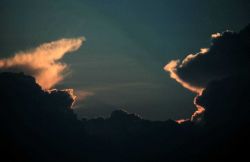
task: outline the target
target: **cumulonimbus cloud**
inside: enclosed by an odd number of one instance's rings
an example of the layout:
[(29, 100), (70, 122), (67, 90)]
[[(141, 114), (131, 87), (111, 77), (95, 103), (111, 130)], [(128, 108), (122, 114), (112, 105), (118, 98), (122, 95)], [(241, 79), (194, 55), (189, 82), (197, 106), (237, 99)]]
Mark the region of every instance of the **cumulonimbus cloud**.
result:
[(31, 75), (35, 77), (38, 84), (44, 89), (49, 89), (64, 79), (64, 73), (67, 68), (67, 64), (60, 62), (60, 59), (66, 54), (78, 50), (82, 44), (85, 40), (84, 36), (78, 38), (66, 39), (62, 39), (47, 43), (45, 43), (31, 50), (16, 53), (13, 57), (8, 58), (0, 59), (0, 71), (24, 72), (26, 74)]
[(250, 25), (238, 33), (230, 31), (226, 31), (221, 33), (211, 34), (211, 44), (209, 48), (201, 49), (199, 53), (194, 54), (190, 54), (183, 59), (182, 61), (178, 60), (173, 60), (168, 63), (164, 68), (164, 70), (170, 73), (170, 77), (174, 79), (184, 87), (198, 94), (194, 100), (194, 104), (197, 108), (197, 111), (192, 115), (191, 120), (199, 120), (201, 115), (205, 110), (205, 108), (198, 104), (196, 100), (201, 95), (203, 91), (209, 83), (213, 81), (222, 79), (226, 77), (245, 74), (249, 73), (249, 54), (250, 50), (249, 45), (250, 29)]
[[(191, 117), (191, 121), (195, 121), (194, 120), (198, 121), (202, 118), (200, 118), (205, 110), (205, 108), (197, 104), (196, 101), (197, 97), (202, 94), (204, 87), (199, 86), (197, 85), (193, 85), (186, 81), (181, 78), (177, 72), (179, 68), (181, 68), (197, 57), (199, 55), (204, 54), (209, 51), (208, 50), (207, 48), (202, 48), (204, 49), (201, 49), (200, 53), (196, 54), (190, 54), (184, 58), (182, 62), (179, 61), (181, 60), (173, 60), (168, 63), (164, 68), (164, 70), (170, 73), (170, 77), (175, 80), (179, 83), (185, 88), (195, 93), (197, 93), (197, 96), (195, 97), (193, 102), (197, 109), (193, 114)], [(180, 119), (176, 121), (176, 122), (180, 124), (190, 119)]]

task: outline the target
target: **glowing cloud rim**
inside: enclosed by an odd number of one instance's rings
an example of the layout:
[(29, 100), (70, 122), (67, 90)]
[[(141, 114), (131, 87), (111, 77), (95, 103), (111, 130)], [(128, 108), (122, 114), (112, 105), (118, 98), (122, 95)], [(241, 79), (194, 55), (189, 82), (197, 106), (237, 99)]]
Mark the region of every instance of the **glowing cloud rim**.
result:
[[(182, 68), (184, 66), (189, 62), (196, 58), (198, 55), (202, 55), (206, 54), (209, 50), (208, 48), (202, 48), (199, 53), (194, 54), (190, 54), (185, 57), (182, 62), (179, 60), (171, 60), (164, 68), (165, 71), (169, 72), (171, 78), (175, 80), (179, 83), (185, 88), (197, 94), (197, 96), (195, 97), (193, 102), (197, 109), (192, 115), (190, 120), (193, 121), (200, 121), (201, 119), (201, 117), (205, 110), (205, 108), (197, 104), (196, 101), (198, 97), (198, 96), (202, 95), (202, 93), (204, 89), (204, 87), (199, 87), (192, 85), (189, 83), (183, 80), (178, 74), (178, 68)], [(178, 120), (175, 121), (180, 124), (189, 120), (190, 119), (180, 119)]]

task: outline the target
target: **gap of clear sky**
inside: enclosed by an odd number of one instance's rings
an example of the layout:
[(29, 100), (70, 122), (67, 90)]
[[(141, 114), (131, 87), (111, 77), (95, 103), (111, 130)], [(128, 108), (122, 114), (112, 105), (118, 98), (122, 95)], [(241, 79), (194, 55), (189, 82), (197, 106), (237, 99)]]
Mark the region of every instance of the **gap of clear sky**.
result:
[(195, 109), (193, 102), (194, 94), (185, 89), (173, 80), (169, 76), (163, 69), (164, 65), (173, 59), (184, 58), (187, 54), (199, 52), (200, 48), (209, 47), (211, 34), (228, 29), (238, 31), (250, 22), (250, 2), (246, 0), (191, 0), (187, 1), (179, 0), (66, 0), (45, 0), (41, 1), (35, 0), (0, 0), (0, 34), (0, 58), (9, 57), (18, 51), (33, 48), (40, 44), (63, 38), (69, 38), (85, 36), (87, 40), (81, 49), (72, 54), (66, 55), (63, 61), (70, 65), (71, 71), (63, 82), (57, 88), (73, 88), (79, 91), (89, 92), (94, 94), (84, 99), (76, 110), (80, 116), (90, 117), (108, 115), (113, 109), (122, 108), (132, 113), (137, 113), (148, 119), (163, 120), (170, 118), (175, 119), (189, 117)]

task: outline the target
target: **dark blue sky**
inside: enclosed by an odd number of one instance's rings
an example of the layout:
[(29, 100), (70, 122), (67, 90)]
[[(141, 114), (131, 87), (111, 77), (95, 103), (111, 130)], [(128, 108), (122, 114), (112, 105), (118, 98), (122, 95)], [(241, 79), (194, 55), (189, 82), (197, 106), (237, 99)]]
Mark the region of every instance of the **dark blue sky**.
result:
[(35, 0), (0, 0), (0, 30), (1, 34), (0, 41), (0, 58), (8, 57), (18, 51), (35, 47), (40, 44), (62, 38), (85, 36), (87, 41), (81, 49), (73, 54), (65, 56), (64, 61), (70, 65), (72, 73), (57, 87), (61, 88), (70, 87), (84, 91), (92, 92), (94, 95), (86, 99), (77, 110), (79, 114), (90, 117), (107, 114), (114, 108), (122, 108), (128, 111), (141, 114), (144, 118), (159, 120), (171, 118), (175, 119), (189, 117), (195, 109), (192, 102), (194, 95), (173, 80), (169, 76), (163, 69), (164, 65), (173, 59), (183, 58), (188, 54), (198, 52), (200, 48), (208, 47), (210, 42), (210, 35), (228, 29), (238, 31), (250, 22), (250, 2), (246, 0), (191, 0), (187, 1), (175, 0), (86, 0), (45, 0), (41, 1)]

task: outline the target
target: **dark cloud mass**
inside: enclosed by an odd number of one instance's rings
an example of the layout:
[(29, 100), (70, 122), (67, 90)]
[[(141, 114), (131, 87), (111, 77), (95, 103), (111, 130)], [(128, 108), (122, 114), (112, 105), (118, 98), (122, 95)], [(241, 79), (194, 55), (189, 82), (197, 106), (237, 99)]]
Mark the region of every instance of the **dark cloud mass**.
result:
[(211, 39), (211, 43), (210, 47), (206, 49), (202, 49), (199, 53), (187, 55), (182, 61), (178, 60), (173, 60), (166, 65), (164, 69), (169, 72), (171, 77), (181, 84), (184, 87), (198, 94), (198, 96), (194, 99), (194, 103), (197, 107), (197, 111), (192, 115), (191, 120), (196, 119), (200, 119), (206, 107), (205, 108), (197, 103), (196, 100), (202, 93), (203, 89), (206, 89), (208, 84), (213, 81), (222, 79), (234, 76), (234, 77), (243, 76), (247, 79), (249, 77), (250, 61), (249, 57), (250, 51), (250, 25), (249, 25), (238, 33), (228, 30), (224, 32), (220, 33), (212, 34)]
[(95, 162), (166, 162), (181, 162), (185, 161), (196, 162), (227, 161), (231, 160), (242, 161), (248, 158), (248, 149), (250, 142), (249, 126), (250, 122), (249, 115), (250, 99), (249, 78), (249, 58), (250, 28), (249, 26), (238, 33), (228, 32), (213, 35), (211, 47), (195, 55), (189, 55), (182, 63), (169, 65), (167, 69), (171, 73), (171, 77), (176, 79), (180, 83), (184, 83), (186, 88), (202, 88), (194, 103), (206, 109), (201, 120), (201, 124), (188, 120), (183, 120), (179, 123), (172, 120), (160, 121), (152, 121), (144, 119), (138, 115), (129, 113), (123, 110), (114, 110), (110, 117), (78, 120), (71, 107), (74, 97), (71, 90), (57, 90), (45, 91), (36, 83), (35, 78), (19, 73), (0, 72), (0, 105), (1, 145), (3, 149), (1, 158), (7, 158), (11, 161), (42, 161), (65, 161), (76, 162), (80, 161)]
[(205, 88), (207, 84), (211, 81), (233, 75), (246, 74), (249, 72), (250, 61), (249, 57), (250, 49), (250, 24), (247, 27), (238, 33), (231, 31), (226, 31), (221, 33), (213, 34), (211, 38), (211, 46), (207, 49), (203, 49), (198, 53), (193, 55), (191, 54), (187, 56), (184, 60), (176, 64), (174, 68), (176, 69), (175, 72), (183, 81), (192, 86)]
[[(78, 131), (83, 129), (80, 123), (76, 118), (76, 116), (71, 108), (72, 103), (74, 102), (74, 98), (69, 92), (65, 91), (53, 90), (49, 92), (42, 90), (33, 77), (27, 76), (22, 73), (9, 73), (0, 73), (0, 107), (1, 129), (1, 141), (6, 157), (11, 161), (41, 161), (66, 159), (74, 154), (76, 157), (81, 156), (76, 150), (85, 145), (81, 141), (82, 136), (84, 138), (83, 131)], [(78, 133), (81, 137), (81, 138), (73, 139)], [(66, 157), (61, 153), (67, 152)]]
[(202, 95), (197, 98), (197, 104), (204, 106), (206, 109), (204, 116), (205, 120), (208, 125), (218, 126), (229, 125), (231, 126), (236, 124), (249, 123), (250, 103), (249, 101), (250, 97), (250, 93), (249, 88), (250, 78), (248, 74), (246, 75), (236, 75), (219, 80), (214, 81), (208, 84)]

